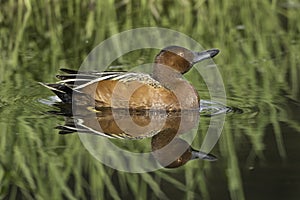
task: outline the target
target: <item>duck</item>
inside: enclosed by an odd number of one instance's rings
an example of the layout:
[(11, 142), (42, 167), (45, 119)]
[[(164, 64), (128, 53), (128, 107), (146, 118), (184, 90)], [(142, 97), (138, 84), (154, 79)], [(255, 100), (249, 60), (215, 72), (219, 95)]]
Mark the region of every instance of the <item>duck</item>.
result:
[(54, 92), (63, 103), (94, 106), (96, 110), (103, 108), (112, 108), (136, 110), (162, 110), (166, 111), (199, 110), (200, 106), (200, 98), (198, 93), (191, 83), (190, 83), (182, 76), (189, 71), (195, 64), (207, 59), (213, 58), (219, 53), (219, 49), (212, 49), (198, 52), (179, 46), (169, 46), (160, 50), (154, 59), (152, 75), (138, 72), (122, 72), (114, 71), (94, 72), (96, 71), (88, 72), (65, 69), (61, 69), (65, 74), (55, 76), (60, 80), (55, 83), (40, 83)]

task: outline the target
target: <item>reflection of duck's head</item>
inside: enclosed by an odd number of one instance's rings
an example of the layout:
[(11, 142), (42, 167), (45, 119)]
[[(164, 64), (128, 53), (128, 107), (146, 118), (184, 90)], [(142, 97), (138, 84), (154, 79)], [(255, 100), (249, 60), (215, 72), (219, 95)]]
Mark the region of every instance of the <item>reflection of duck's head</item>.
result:
[(180, 138), (176, 137), (176, 131), (173, 129), (166, 129), (153, 137), (151, 143), (153, 154), (156, 160), (163, 166), (167, 168), (176, 168), (181, 166), (185, 164), (189, 161), (195, 159), (201, 159), (203, 160), (214, 161), (218, 159), (214, 155), (199, 151), (195, 150), (184, 140)]
[(105, 107), (120, 108), (127, 108), (139, 110), (161, 110), (172, 111), (177, 110), (194, 110), (199, 109), (199, 96), (197, 92), (190, 83), (183, 79), (182, 75), (191, 69), (194, 64), (213, 57), (218, 54), (219, 50), (215, 49), (199, 52), (195, 52), (179, 46), (170, 46), (161, 50), (155, 58), (152, 75), (142, 73), (130, 72), (79, 72), (71, 70), (63, 70), (68, 75), (58, 75), (57, 77), (62, 80), (55, 84), (42, 84), (53, 91), (64, 103), (75, 103), (79, 105), (86, 104), (95, 106), (97, 109)]

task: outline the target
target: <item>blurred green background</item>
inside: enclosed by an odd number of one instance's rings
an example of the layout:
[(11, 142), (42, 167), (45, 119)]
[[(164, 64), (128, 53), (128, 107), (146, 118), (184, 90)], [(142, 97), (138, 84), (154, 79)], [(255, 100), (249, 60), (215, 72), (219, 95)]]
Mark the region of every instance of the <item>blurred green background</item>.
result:
[[(171, 1), (153, 0), (64, 1), (52, 0), (45, 1), (31, 0), (0, 0), (0, 139), (0, 199), (236, 199), (300, 199), (300, 157), (299, 152), (300, 130), (299, 116), (300, 93), (299, 89), (300, 83), (300, 2), (287, 0), (222, 0), (200, 0), (196, 1), (180, 0)], [(61, 67), (77, 69), (90, 51), (99, 43), (114, 34), (130, 29), (148, 26), (169, 28), (184, 33), (198, 41), (206, 48), (219, 48), (222, 52), (214, 60), (217, 64), (224, 80), (227, 96), (227, 104), (244, 110), (243, 114), (231, 113), (227, 115), (222, 136), (212, 152), (220, 159), (216, 162), (192, 161), (180, 168), (171, 170), (163, 169), (151, 173), (135, 174), (120, 172), (103, 165), (91, 156), (85, 149), (76, 134), (65, 136), (60, 135), (52, 128), (63, 123), (63, 118), (45, 114), (51, 107), (39, 102), (53, 94), (39, 85), (36, 81), (51, 82), (56, 80), (55, 75)], [(199, 140), (194, 141), (193, 146), (199, 149), (203, 132), (199, 131)], [(209, 118), (203, 118), (201, 127), (204, 131), (209, 123)], [(134, 57), (123, 62), (134, 64), (140, 61)], [(157, 51), (152, 54), (139, 56), (152, 60)], [(200, 96), (209, 96), (204, 90)]]

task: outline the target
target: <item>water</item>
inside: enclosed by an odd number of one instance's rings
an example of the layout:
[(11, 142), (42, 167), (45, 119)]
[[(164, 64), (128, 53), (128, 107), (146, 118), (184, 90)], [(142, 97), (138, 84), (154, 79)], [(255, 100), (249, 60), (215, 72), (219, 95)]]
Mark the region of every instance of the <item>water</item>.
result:
[[(299, 35), (299, 5), (277, 1), (268, 2), (254, 1), (230, 1), (197, 3), (193, 5), (185, 1), (173, 3), (149, 4), (143, 1), (139, 4), (133, 2), (113, 4), (106, 2), (91, 4), (86, 3), (78, 4), (71, 1), (64, 5), (58, 3), (54, 5), (50, 2), (38, 4), (32, 1), (15, 3), (11, 1), (0, 2), (0, 45), (1, 49), (0, 76), (0, 199), (89, 199), (275, 199), (299, 199), (300, 173), (299, 139), (300, 135), (299, 115), (300, 97), (299, 89), (300, 61), (298, 53), (300, 48)], [(56, 82), (55, 76), (61, 67), (77, 69), (91, 50), (104, 39), (118, 32), (142, 26), (161, 26), (178, 30), (191, 36), (202, 44), (206, 48), (220, 48), (221, 52), (214, 60), (223, 78), (227, 96), (226, 105), (211, 101), (204, 81), (192, 73), (187, 74), (186, 78), (193, 83), (199, 92), (205, 109), (201, 111), (199, 126), (191, 146), (195, 149), (200, 149), (211, 119), (219, 116), (218, 112), (226, 113), (226, 120), (219, 140), (210, 153), (219, 159), (214, 162), (194, 160), (178, 168), (157, 170), (152, 172), (136, 174), (117, 171), (100, 163), (86, 150), (77, 133), (62, 135), (54, 127), (64, 124), (64, 116), (49, 114), (49, 110), (57, 110), (53, 105), (52, 93), (36, 82)], [(131, 66), (151, 62), (157, 50), (153, 49), (143, 52), (136, 52), (116, 61), (117, 70), (130, 70)], [(114, 142), (126, 149), (137, 147), (146, 151), (151, 150), (150, 141), (145, 139), (144, 143), (126, 142)]]

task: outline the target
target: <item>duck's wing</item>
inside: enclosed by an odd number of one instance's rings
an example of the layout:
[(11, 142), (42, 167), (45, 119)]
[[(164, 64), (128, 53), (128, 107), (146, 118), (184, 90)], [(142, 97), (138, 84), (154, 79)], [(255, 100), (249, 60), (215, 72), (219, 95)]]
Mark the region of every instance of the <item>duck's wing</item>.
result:
[(74, 92), (82, 96), (87, 96), (83, 92), (82, 94), (81, 89), (86, 87), (94, 83), (106, 80), (113, 80), (122, 82), (139, 81), (154, 87), (161, 87), (160, 83), (154, 79), (148, 74), (141, 73), (135, 72), (116, 72), (112, 71), (104, 72), (88, 72), (78, 71), (67, 69), (60, 69), (67, 74), (60, 75), (56, 75), (57, 78), (61, 80), (56, 83), (51, 84), (45, 83), (39, 83), (42, 85), (53, 91), (63, 102), (68, 103), (72, 103), (72, 95)]
[(126, 72), (96, 72), (90, 71), (88, 72), (66, 69), (62, 68), (64, 69), (59, 69), (62, 71), (68, 74), (62, 74), (56, 75), (56, 77), (61, 80), (56, 84), (63, 84), (74, 89), (75, 88), (82, 88), (93, 83), (103, 80), (106, 80), (114, 78), (121, 75), (125, 73)]
[(121, 75), (125, 73), (126, 72), (91, 72), (93, 71), (87, 72), (79, 71), (68, 69), (60, 69), (61, 71), (66, 73), (67, 74), (62, 74), (56, 75), (56, 77), (61, 80), (55, 83), (41, 83), (40, 81), (40, 84), (49, 89), (53, 92), (65, 103), (72, 103), (72, 95), (75, 93), (83, 97), (89, 98), (87, 94), (82, 93), (79, 89), (96, 82), (99, 81), (114, 78)]
[(61, 75), (57, 75), (57, 76), (61, 81), (57, 82), (60, 84), (63, 84), (73, 88), (73, 90), (81, 91), (79, 90), (83, 88), (84, 88), (94, 83), (95, 83), (106, 80), (110, 80), (123, 82), (127, 82), (136, 81), (144, 83), (150, 85), (154, 87), (161, 87), (160, 83), (154, 79), (148, 74), (141, 73), (137, 72), (119, 72), (109, 71), (107, 72), (81, 72), (77, 74), (71, 73), (73, 74)]

